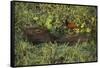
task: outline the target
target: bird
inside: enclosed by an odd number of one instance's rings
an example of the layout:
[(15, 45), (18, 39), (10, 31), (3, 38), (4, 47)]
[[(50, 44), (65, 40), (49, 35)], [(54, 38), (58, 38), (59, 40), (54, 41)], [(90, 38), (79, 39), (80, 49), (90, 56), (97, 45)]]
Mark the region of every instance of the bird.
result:
[(79, 33), (79, 28), (77, 24), (75, 23), (77, 22), (69, 21), (67, 20), (69, 19), (65, 19), (64, 21), (63, 19), (63, 23), (62, 26), (63, 24), (63, 29), (68, 31), (66, 32), (69, 34), (75, 34)]
[(70, 22), (66, 19), (64, 23), (65, 24), (65, 28), (67, 28), (71, 30), (79, 28), (78, 27), (74, 22)]

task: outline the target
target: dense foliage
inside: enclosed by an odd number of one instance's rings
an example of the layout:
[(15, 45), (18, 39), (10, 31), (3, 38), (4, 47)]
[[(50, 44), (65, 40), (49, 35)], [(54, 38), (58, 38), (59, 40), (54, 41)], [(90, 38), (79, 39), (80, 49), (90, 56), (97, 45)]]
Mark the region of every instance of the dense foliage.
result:
[[(44, 64), (48, 64), (65, 63), (79, 62), (83, 62), (96, 61), (97, 60), (96, 51), (96, 23), (97, 17), (96, 12), (97, 14), (97, 8), (94, 6), (82, 6), (72, 5), (50, 4), (32, 3), (15, 2), (15, 51), (16, 59), (15, 61), (17, 66), (22, 65), (31, 65)], [(69, 21), (75, 22), (79, 28), (75, 32), (75, 33), (82, 34), (88, 33), (93, 38), (88, 42), (89, 41), (81, 43), (76, 42), (75, 46), (68, 46), (68, 43), (58, 44), (60, 43), (43, 43), (36, 45), (34, 45), (30, 42), (24, 39), (23, 38), (23, 30), (26, 24), (37, 25), (44, 27), (49, 30), (49, 32), (54, 34), (58, 36), (61, 36), (67, 34), (67, 33), (70, 34), (70, 32), (67, 28), (66, 30), (63, 28), (61, 26), (66, 18), (66, 16)]]

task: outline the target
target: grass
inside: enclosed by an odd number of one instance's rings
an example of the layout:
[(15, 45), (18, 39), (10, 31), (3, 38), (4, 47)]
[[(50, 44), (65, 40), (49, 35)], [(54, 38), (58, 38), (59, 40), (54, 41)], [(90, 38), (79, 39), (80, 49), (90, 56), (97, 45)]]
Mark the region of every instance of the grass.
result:
[[(65, 5), (49, 4), (33, 3), (15, 2), (13, 6), (15, 7), (14, 11), (13, 11), (14, 13), (12, 18), (15, 18), (14, 23), (13, 21), (15, 28), (14, 26), (15, 30), (15, 66), (21, 66), (32, 65), (49, 64), (66, 63), (83, 62), (85, 62), (96, 61), (97, 59), (96, 45), (97, 45), (94, 37), (96, 36), (97, 18), (97, 7), (93, 6), (88, 6), (70, 5)], [(26, 24), (30, 24), (34, 26), (35, 24), (46, 28), (49, 32), (58, 36), (63, 36), (64, 34), (68, 34), (72, 33), (67, 29), (64, 29), (63, 26), (61, 26), (66, 19), (68, 19), (69, 22), (75, 22), (75, 24), (77, 24), (79, 28), (79, 30), (75, 31), (75, 33), (84, 34), (88, 32), (89, 35), (90, 33), (92, 38), (88, 43), (88, 41), (80, 43), (79, 42), (79, 41), (74, 44), (71, 46), (69, 46), (69, 43), (65, 43), (61, 44), (54, 42), (56, 43), (50, 43), (52, 42), (46, 43), (34, 44), (23, 39), (23, 29), (24, 29)], [(74, 35), (74, 32), (73, 33)]]
[[(38, 45), (34, 45), (25, 41), (21, 40), (16, 46), (15, 52), (16, 54), (16, 59), (15, 63), (16, 61), (16, 66), (29, 65), (34, 65), (49, 64), (53, 64), (62, 63), (66, 63), (81, 62), (86, 62), (95, 61), (97, 60), (96, 51), (96, 44), (95, 46), (94, 41), (92, 41), (89, 43), (85, 42), (81, 43), (76, 43), (76, 44), (72, 46), (68, 46), (68, 44), (66, 43), (62, 44), (54, 43), (42, 43)], [(62, 56), (62, 60), (61, 58)]]

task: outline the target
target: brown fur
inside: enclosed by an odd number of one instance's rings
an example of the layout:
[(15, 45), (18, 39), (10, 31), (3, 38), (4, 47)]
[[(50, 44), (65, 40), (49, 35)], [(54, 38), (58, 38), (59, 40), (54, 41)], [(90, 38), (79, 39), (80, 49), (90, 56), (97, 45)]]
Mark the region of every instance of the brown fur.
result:
[(57, 38), (51, 34), (50, 33), (47, 29), (40, 27), (27, 27), (29, 28), (25, 28), (23, 34), (24, 32), (24, 37), (25, 37), (31, 42), (35, 43), (46, 42), (50, 42), (51, 41), (52, 42)]

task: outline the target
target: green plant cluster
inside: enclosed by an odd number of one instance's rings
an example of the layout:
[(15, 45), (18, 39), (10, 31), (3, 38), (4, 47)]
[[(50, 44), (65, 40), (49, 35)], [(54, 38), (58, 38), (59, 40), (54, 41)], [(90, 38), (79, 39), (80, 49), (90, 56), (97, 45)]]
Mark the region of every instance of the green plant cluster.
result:
[(78, 6), (66, 5), (54, 4), (56, 5), (50, 4), (32, 3), (16, 3), (15, 6), (16, 6), (15, 9), (15, 16), (16, 24), (15, 22), (16, 32), (21, 32), (21, 30), (24, 26), (26, 24), (37, 24), (43, 27), (45, 27), (52, 32), (52, 31), (54, 32), (55, 30), (55, 32), (60, 30), (61, 31), (65, 32), (69, 30), (63, 30), (63, 28), (61, 26), (66, 18), (67, 19), (68, 19), (69, 22), (75, 22), (75, 24), (77, 24), (79, 28), (79, 31), (75, 31), (78, 32), (90, 32), (94, 29), (96, 28), (96, 16), (97, 18), (96, 11), (97, 13), (96, 7), (90, 6)]

